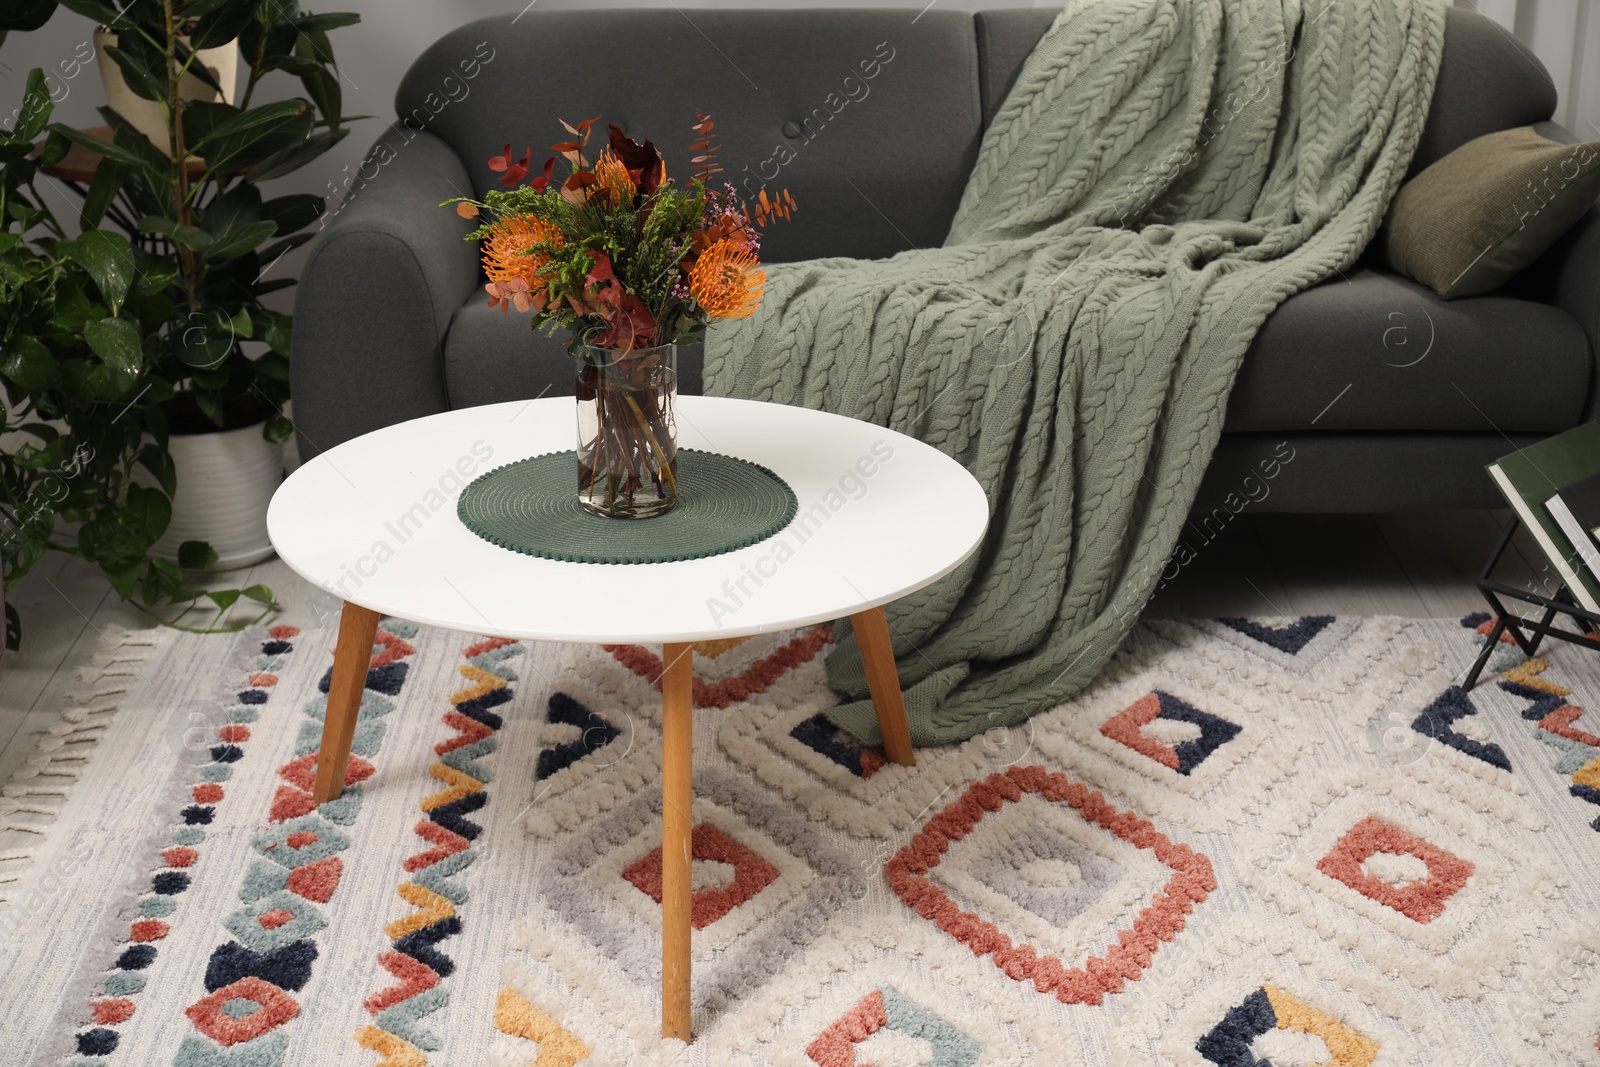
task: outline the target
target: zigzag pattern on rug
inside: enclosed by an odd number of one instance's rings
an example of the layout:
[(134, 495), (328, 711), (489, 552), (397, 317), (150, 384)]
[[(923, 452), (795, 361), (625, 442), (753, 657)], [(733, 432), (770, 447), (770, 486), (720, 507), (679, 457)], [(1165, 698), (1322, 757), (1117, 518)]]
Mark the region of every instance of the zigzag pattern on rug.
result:
[(420, 801), (424, 817), (413, 829), (431, 847), (408, 858), (402, 866), (412, 877), (398, 886), (397, 894), (417, 910), (383, 928), (393, 945), (378, 956), (378, 963), (398, 981), (367, 998), (363, 1005), (375, 1021), (356, 1030), (355, 1043), (382, 1055), (379, 1067), (421, 1067), (429, 1061), (425, 1053), (443, 1048), (441, 1038), (421, 1025), (421, 1018), (440, 1009), (449, 999), (442, 981), (453, 973), (456, 964), (436, 947), (463, 929), (457, 910), (469, 897), (465, 888), (451, 878), (472, 864), (480, 853), (473, 847), (483, 828), (465, 817), (485, 807), (491, 772), (480, 760), (497, 749), (496, 733), (504, 722), (492, 709), (513, 700), (510, 684), (518, 677), (507, 662), (525, 651), (520, 641), (492, 637), (467, 647), (459, 672), (471, 685), (449, 696), (452, 707), (442, 718), (456, 735), (435, 745), (436, 760), (428, 773), (446, 786)]
[(257, 721), (294, 647), (290, 640), (300, 633), (293, 626), (272, 626), (249, 663), (245, 686), (221, 712), (224, 722), (207, 741), (211, 760), (198, 768), (187, 794), (188, 803), (178, 814), (167, 845), (161, 849), (148, 890), (134, 904), (139, 917), (130, 924), (123, 948), (103, 982), (102, 996), (87, 1005), (91, 1027), (74, 1034), (80, 1067), (98, 1064), (115, 1051), (120, 1041), (118, 1026), (136, 1014), (136, 996), (146, 988), (147, 970), (157, 958), (159, 945), (169, 934), (179, 898), (191, 885), (190, 871), (198, 861), (208, 827), (225, 795), (224, 784), (233, 776), (234, 764), (244, 758), (251, 735), (249, 725)]
[(295, 747), (297, 758), (278, 769), (287, 785), (279, 785), (268, 816), (273, 827), (255, 835), (250, 843), (259, 855), (245, 874), (238, 896), (244, 906), (221, 920), (234, 938), (213, 950), (205, 978), (206, 994), (184, 1011), (200, 1036), (186, 1035), (173, 1062), (174, 1067), (218, 1067), (226, 1064), (272, 1067), (282, 1063), (287, 1039), (282, 1027), (300, 1013), (293, 996), (309, 980), (318, 952), (314, 937), (327, 923), (317, 905), (325, 905), (338, 887), (344, 869), (339, 855), (352, 841), (340, 828), (353, 826), (362, 804), (361, 781), (371, 776), (385, 730), (385, 719), (405, 683), (417, 628), (410, 623), (384, 619), (377, 633), (359, 710), (343, 797), (316, 807), (311, 795), (332, 669), (318, 683), (323, 695), (307, 702)]
[[(1569, 793), (1579, 799), (1600, 807), (1600, 737), (1577, 726), (1586, 709), (1568, 700), (1572, 690), (1542, 677), (1551, 664), (1546, 658), (1525, 658), (1508, 633), (1499, 639), (1508, 646), (1502, 655), (1517, 662), (1492, 664), (1500, 673), (1499, 687), (1506, 692), (1530, 702), (1521, 717), (1537, 725), (1533, 736), (1561, 753), (1553, 768), (1557, 774), (1570, 775)], [(1463, 626), (1474, 630), (1486, 639), (1495, 621), (1486, 613), (1476, 613), (1461, 619)], [(1600, 833), (1600, 814), (1589, 825)], [(1600, 723), (1583, 722), (1600, 729)]]

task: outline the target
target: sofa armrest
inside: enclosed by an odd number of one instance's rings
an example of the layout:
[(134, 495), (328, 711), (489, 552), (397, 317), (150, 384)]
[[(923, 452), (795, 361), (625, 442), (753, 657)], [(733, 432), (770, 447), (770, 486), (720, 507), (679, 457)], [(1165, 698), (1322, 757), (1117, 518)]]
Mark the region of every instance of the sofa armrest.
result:
[[(1600, 206), (1591, 208), (1569, 232), (1541, 258), (1545, 301), (1566, 311), (1576, 319), (1588, 337), (1592, 359), (1600, 359)], [(1585, 409), (1585, 419), (1594, 419), (1600, 414), (1600, 377), (1592, 367), (1589, 399)]]
[[(1600, 375), (1594, 361), (1600, 361), (1600, 206), (1594, 206), (1534, 264), (1509, 284), (1510, 294), (1556, 306), (1569, 313), (1579, 323), (1589, 342), (1591, 361), (1590, 391), (1584, 408), (1586, 421), (1600, 416)], [(1534, 123), (1533, 129), (1542, 137), (1564, 144), (1577, 144), (1581, 139), (1554, 121)]]
[(303, 460), (372, 429), (450, 409), (440, 349), (452, 317), (478, 283), (477, 248), (462, 238), (473, 226), (439, 203), (473, 190), (464, 165), (449, 146), (434, 134), (391, 128), (353, 176), (348, 194), (329, 198), (325, 229), (315, 241), (296, 294), (291, 374), (295, 427)]

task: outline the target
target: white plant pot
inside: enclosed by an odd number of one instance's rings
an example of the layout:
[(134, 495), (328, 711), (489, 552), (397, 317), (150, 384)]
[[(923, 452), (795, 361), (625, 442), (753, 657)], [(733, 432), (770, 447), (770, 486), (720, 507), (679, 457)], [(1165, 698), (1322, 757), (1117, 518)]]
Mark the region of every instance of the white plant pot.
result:
[(211, 570), (235, 569), (261, 561), (274, 553), (265, 526), (270, 499), (283, 477), (283, 446), (263, 439), (261, 423), (239, 429), (209, 433), (170, 435), (169, 446), (178, 481), (170, 525), (154, 547), (156, 553), (174, 559), (182, 541), (199, 540), (209, 543), (220, 558)]
[[(105, 50), (106, 46), (116, 46), (117, 33), (99, 27), (94, 34), (97, 64), (109, 106), (140, 131), (164, 154), (169, 154), (169, 137), (162, 104), (140, 97), (128, 87), (116, 62)], [(200, 50), (198, 57), (224, 91), (221, 95), (192, 74), (187, 74), (179, 84), (182, 99), (233, 104), (236, 98), (239, 51), (235, 41), (214, 48)]]

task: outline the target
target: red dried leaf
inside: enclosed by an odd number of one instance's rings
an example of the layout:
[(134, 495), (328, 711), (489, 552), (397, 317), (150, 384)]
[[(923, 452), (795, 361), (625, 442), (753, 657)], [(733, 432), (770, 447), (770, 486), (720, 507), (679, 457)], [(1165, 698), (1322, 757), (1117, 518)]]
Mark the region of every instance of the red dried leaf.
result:
[(507, 187), (514, 187), (526, 176), (531, 155), (531, 146), (526, 150), (520, 161), (513, 162), (511, 144), (506, 144), (503, 155), (491, 158), (487, 165), (492, 171), (503, 172), (499, 180)]
[(528, 185), (536, 191), (542, 193), (546, 191), (553, 176), (555, 161), (554, 156), (546, 160), (543, 168), (542, 175), (531, 180)]
[(648, 138), (642, 144), (629, 139), (618, 126), (612, 123), (609, 127), (609, 140), (612, 151), (627, 170), (634, 183), (639, 197), (647, 199), (656, 191), (665, 177), (665, 164), (659, 151)]

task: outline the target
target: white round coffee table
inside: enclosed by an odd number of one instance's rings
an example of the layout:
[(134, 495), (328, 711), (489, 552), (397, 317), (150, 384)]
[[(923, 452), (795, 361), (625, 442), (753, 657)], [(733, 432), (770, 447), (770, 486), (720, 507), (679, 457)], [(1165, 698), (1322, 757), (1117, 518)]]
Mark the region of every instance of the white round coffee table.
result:
[(925, 443), (875, 425), (808, 409), (721, 398), (681, 397), (678, 410), (679, 445), (738, 457), (766, 466), (788, 482), (799, 500), (795, 521), (766, 541), (718, 556), (658, 564), (587, 564), (530, 557), (492, 545), (463, 526), (455, 511), (463, 487), (484, 471), (533, 455), (572, 449), (576, 431), (572, 398), (521, 401), (452, 411), (391, 426), (337, 446), (304, 464), (277, 490), (268, 513), (268, 532), (279, 555), (298, 575), (344, 600), (315, 785), (317, 803), (337, 798), (342, 788), (376, 626), (381, 614), (486, 635), (566, 642), (663, 643), (663, 1035), (689, 1040), (692, 642), (747, 636), (852, 616), (888, 758), (909, 765), (913, 757), (883, 605), (947, 575), (977, 548), (987, 524), (985, 492), (964, 468)]

